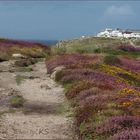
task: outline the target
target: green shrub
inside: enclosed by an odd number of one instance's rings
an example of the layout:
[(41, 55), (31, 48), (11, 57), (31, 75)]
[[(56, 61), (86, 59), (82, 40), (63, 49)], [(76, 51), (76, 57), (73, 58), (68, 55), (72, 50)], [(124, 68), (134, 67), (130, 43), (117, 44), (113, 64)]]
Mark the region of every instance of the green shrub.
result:
[(65, 54), (67, 50), (66, 47), (61, 46), (59, 47), (54, 47), (54, 45), (51, 49), (51, 54), (54, 55), (61, 55)]
[(14, 47), (10, 47), (10, 51), (9, 49), (10, 53), (14, 54), (15, 53), (19, 53), (25, 56), (35, 58), (43, 58), (47, 56), (48, 54), (49, 56), (49, 52), (50, 50), (49, 49), (45, 49), (38, 47), (22, 47), (12, 46)]
[(94, 53), (101, 53), (101, 51), (102, 53), (101, 48), (96, 48), (95, 50), (94, 48)]
[(0, 53), (0, 62), (7, 61), (11, 58), (10, 57), (8, 54), (1, 52)]
[(133, 76), (126, 73), (118, 73), (119, 76), (125, 80), (129, 81), (127, 82), (131, 84), (139, 87), (140, 86), (140, 82), (137, 78), (136, 80), (136, 77)]
[(16, 68), (16, 70), (14, 71), (21, 72), (29, 72), (33, 71), (33, 68), (29, 66), (27, 67), (20, 67)]
[(27, 67), (27, 66), (35, 64), (37, 61), (37, 59), (33, 58), (28, 58), (26, 59), (20, 59), (15, 62), (15, 65), (21, 67)]
[(121, 63), (119, 58), (116, 56), (112, 55), (108, 55), (104, 57), (104, 63), (109, 65), (113, 65), (120, 64)]
[(81, 81), (77, 83), (75, 83), (72, 85), (71, 86), (70, 88), (69, 86), (69, 90), (65, 93), (67, 98), (70, 99), (72, 99), (76, 97), (76, 95), (77, 97), (79, 93), (84, 90), (94, 87), (94, 82), (90, 81)]
[(16, 81), (17, 85), (20, 85), (22, 82), (22, 80), (23, 82), (26, 77), (25, 76), (17, 75), (16, 77)]
[(22, 96), (16, 95), (17, 96), (13, 96), (10, 100), (10, 103), (12, 107), (18, 108), (23, 106), (24, 102), (24, 100)]
[(59, 82), (60, 80), (63, 76), (63, 71), (58, 71), (55, 76), (55, 81)]

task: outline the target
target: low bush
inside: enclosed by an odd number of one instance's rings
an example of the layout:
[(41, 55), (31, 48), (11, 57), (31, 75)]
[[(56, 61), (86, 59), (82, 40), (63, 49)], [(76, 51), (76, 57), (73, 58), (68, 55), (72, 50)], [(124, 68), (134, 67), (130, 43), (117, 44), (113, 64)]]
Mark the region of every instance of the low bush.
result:
[(24, 103), (24, 100), (22, 96), (16, 95), (18, 96), (15, 96), (11, 97), (10, 102), (11, 106), (17, 108), (22, 107)]
[(94, 53), (101, 53), (102, 51), (102, 49), (100, 48), (96, 48), (95, 50), (94, 48)]
[(14, 70), (17, 72), (29, 72), (33, 71), (33, 68), (29, 66), (27, 67), (18, 67)]
[(16, 77), (16, 81), (17, 85), (19, 85), (24, 81), (26, 77), (25, 76), (17, 75)]
[(23, 55), (27, 57), (40, 58), (45, 57), (49, 55), (50, 55), (51, 48), (49, 46), (40, 44), (39, 43), (35, 43), (26, 41), (13, 40), (7, 39), (0, 39), (0, 57), (1, 61), (9, 60), (12, 59), (12, 55), (18, 53), (16, 54), (20, 54)]
[(117, 65), (121, 63), (120, 59), (116, 56), (112, 55), (108, 55), (104, 57), (104, 63), (110, 65)]
[(129, 71), (135, 72), (139, 72), (140, 70), (140, 59), (136, 59), (132, 58), (134, 59), (127, 57), (121, 57), (120, 60), (121, 61), (121, 65), (120, 66), (125, 69)]
[(0, 62), (6, 61), (10, 59), (12, 57), (8, 56), (10, 55), (4, 52), (0, 52)]
[(78, 65), (79, 63), (79, 65), (84, 64), (88, 62), (94, 61), (92, 62), (96, 63), (94, 62), (98, 60), (98, 56), (94, 55), (85, 55), (76, 53), (74, 54), (66, 54), (59, 56), (57, 56), (53, 57), (46, 61), (47, 69), (48, 69), (48, 73), (52, 73), (53, 69), (59, 66), (63, 66), (71, 68), (69, 67), (72, 66), (74, 64)]
[(123, 44), (119, 46), (118, 45), (118, 49), (125, 51), (132, 52), (140, 52), (140, 48), (138, 47), (136, 47), (132, 45)]
[(81, 91), (86, 90), (92, 87), (94, 87), (94, 82), (90, 81), (80, 81), (80, 82), (73, 84), (66, 93), (65, 93), (67, 98), (70, 99), (75, 98), (77, 95), (78, 97), (78, 95)]
[(110, 140), (140, 140), (140, 129), (137, 129), (133, 128), (135, 129), (130, 129), (122, 131), (116, 134), (112, 137), (111, 136)]
[(118, 73), (118, 76), (122, 78), (128, 82), (129, 84), (134, 85), (139, 87), (140, 85), (140, 79), (137, 79), (135, 76), (127, 74), (128, 73)]
[(35, 64), (37, 61), (37, 59), (31, 58), (27, 58), (25, 59), (20, 59), (15, 61), (15, 65), (21, 67), (27, 67), (27, 66)]
[(76, 97), (76, 101), (78, 105), (78, 101), (84, 100), (86, 97), (93, 95), (99, 95), (101, 91), (99, 91), (101, 90), (95, 87), (94, 87), (80, 91)]
[(95, 113), (99, 112), (105, 108), (107, 103), (107, 96), (94, 95), (92, 96), (87, 97), (79, 102), (79, 106), (76, 109), (76, 122), (78, 126), (83, 122), (88, 121), (89, 118), (94, 116), (95, 114)]
[[(107, 50), (107, 48), (101, 48), (102, 52), (108, 54), (96, 54), (95, 56), (91, 54), (86, 55), (76, 54), (67, 54), (59, 56), (54, 57), (46, 62), (47, 68), (49, 69), (49, 73), (52, 73), (55, 67), (63, 65), (65, 68), (56, 74), (56, 81), (60, 82), (66, 88), (65, 92), (66, 98), (70, 101), (74, 111), (75, 120), (80, 137), (82, 140), (85, 139), (106, 140), (111, 139), (109, 140), (119, 139), (123, 138), (123, 133), (125, 138), (129, 137), (131, 138), (139, 132), (140, 126), (140, 98), (140, 83), (139, 85), (140, 77), (139, 73), (140, 71), (140, 62), (138, 58), (134, 58), (126, 56), (116, 56), (119, 55), (130, 55), (130, 53), (136, 53), (135, 51), (131, 52), (119, 49), (115, 48)], [(127, 134), (127, 130), (130, 130), (131, 135)], [(134, 138), (139, 138), (139, 136), (135, 136)], [(136, 133), (131, 131), (135, 130)], [(113, 55), (111, 54), (113, 51)]]
[(125, 115), (123, 116), (114, 116), (110, 118), (104, 122), (96, 126), (95, 130), (94, 134), (95, 132), (95, 136), (100, 135), (102, 135), (106, 137), (107, 138), (108, 138), (113, 135), (115, 135), (115, 134), (124, 130), (129, 129), (135, 128), (136, 129), (140, 128), (140, 117), (133, 116), (129, 116)]

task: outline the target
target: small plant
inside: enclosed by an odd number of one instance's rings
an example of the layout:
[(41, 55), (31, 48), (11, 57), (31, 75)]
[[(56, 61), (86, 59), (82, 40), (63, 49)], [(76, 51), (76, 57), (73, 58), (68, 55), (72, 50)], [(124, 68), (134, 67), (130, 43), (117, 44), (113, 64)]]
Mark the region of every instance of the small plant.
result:
[(95, 113), (99, 112), (105, 108), (106, 106), (107, 100), (107, 96), (100, 96), (96, 95), (92, 95), (88, 97), (87, 97), (79, 102), (79, 105), (76, 110), (76, 121), (78, 126), (83, 122), (89, 120), (89, 118), (94, 116), (95, 114)]
[(10, 59), (10, 56), (7, 54), (3, 52), (0, 52), (0, 62), (6, 61)]
[(16, 77), (16, 81), (17, 85), (20, 85), (22, 82), (22, 80), (23, 82), (26, 77), (25, 76), (17, 75)]
[(94, 53), (101, 53), (102, 52), (101, 48), (96, 48), (95, 50), (94, 48)]
[(15, 95), (17, 96), (13, 96), (10, 100), (10, 103), (12, 107), (18, 108), (23, 106), (24, 102), (24, 100), (22, 96), (18, 95)]
[(121, 62), (121, 67), (122, 67), (127, 70), (135, 72), (140, 72), (140, 60), (138, 59), (132, 59), (131, 57), (131, 59), (127, 57), (122, 57), (124, 58), (120, 58)]
[(111, 138), (110, 140), (140, 140), (140, 129), (134, 129), (130, 130), (125, 130), (116, 134), (112, 137)]
[(21, 72), (29, 72), (33, 71), (33, 68), (30, 66), (26, 67), (20, 67), (16, 68), (15, 72), (16, 71)]
[(124, 130), (135, 128), (133, 129), (139, 129), (140, 127), (140, 117), (134, 116), (130, 116), (124, 115), (122, 116), (114, 116), (110, 118), (104, 122), (100, 124), (97, 125), (95, 129), (95, 135), (103, 135), (107, 137), (108, 138), (110, 136), (115, 135), (115, 134)]
[(25, 59), (20, 59), (15, 62), (15, 65), (19, 67), (27, 67), (27, 66), (35, 64), (37, 61), (35, 58), (29, 58)]
[(125, 51), (132, 52), (140, 52), (140, 48), (138, 48), (132, 45), (123, 44), (119, 46), (118, 49)]
[(108, 55), (104, 57), (104, 63), (110, 65), (116, 65), (121, 63), (120, 59), (116, 56), (112, 55)]
[(124, 79), (128, 81), (127, 82), (133, 85), (140, 86), (140, 80), (138, 80), (135, 76), (127, 74), (128, 73), (118, 73), (119, 76)]
[(80, 92), (84, 90), (86, 90), (94, 86), (94, 82), (86, 81), (81, 81), (77, 83), (72, 85), (71, 88), (70, 87), (67, 93), (66, 91), (66, 96), (69, 100), (70, 99), (77, 97)]

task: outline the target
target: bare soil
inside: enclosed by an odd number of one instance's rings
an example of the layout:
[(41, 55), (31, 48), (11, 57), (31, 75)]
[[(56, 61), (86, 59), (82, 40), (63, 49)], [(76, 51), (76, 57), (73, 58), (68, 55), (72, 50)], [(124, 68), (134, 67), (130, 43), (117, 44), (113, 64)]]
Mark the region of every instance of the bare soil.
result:
[[(57, 139), (61, 140), (63, 139), (67, 140), (76, 139), (74, 135), (73, 118), (69, 116), (71, 116), (71, 111), (68, 103), (66, 99), (65, 100), (64, 90), (62, 87), (47, 75), (45, 63), (43, 62), (39, 62), (33, 65), (33, 71), (29, 72), (22, 72), (14, 71), (12, 66), (14, 62), (12, 61), (8, 61), (0, 63), (0, 101), (2, 104), (0, 108), (0, 112), (5, 109), (7, 113), (3, 113), (0, 117), (0, 139)], [(16, 91), (20, 95), (22, 95), (25, 100), (24, 107), (15, 111), (8, 112), (9, 107), (6, 104), (2, 103), (2, 99), (7, 99), (2, 97), (5, 95), (6, 97), (11, 96), (8, 94), (14, 92), (12, 91)], [(26, 77), (20, 84), (17, 84), (16, 77), (18, 75)]]

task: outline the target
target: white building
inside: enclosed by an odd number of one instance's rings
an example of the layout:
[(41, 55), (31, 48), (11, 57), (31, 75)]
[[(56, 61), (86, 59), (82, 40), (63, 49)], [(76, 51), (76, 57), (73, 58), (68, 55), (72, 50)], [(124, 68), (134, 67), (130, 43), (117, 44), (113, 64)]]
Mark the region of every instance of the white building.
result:
[(106, 29), (104, 30), (106, 31), (103, 31), (97, 34), (97, 37), (110, 37), (110, 35), (112, 31), (113, 30), (108, 28)]
[(108, 28), (106, 29), (104, 30), (106, 31), (99, 32), (97, 35), (97, 37), (103, 37), (118, 38), (140, 38), (140, 30), (134, 30), (126, 29), (128, 30), (117, 29), (113, 30), (113, 29)]

